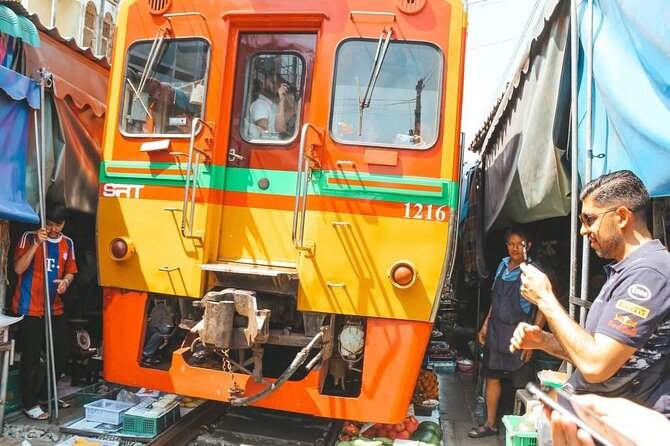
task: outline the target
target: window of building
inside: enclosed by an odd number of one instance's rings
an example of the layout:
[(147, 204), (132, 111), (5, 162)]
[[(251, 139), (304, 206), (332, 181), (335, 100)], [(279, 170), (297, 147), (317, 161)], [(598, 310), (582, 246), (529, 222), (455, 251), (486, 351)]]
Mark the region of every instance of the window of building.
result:
[(111, 59), (112, 45), (113, 44), (114, 26), (112, 15), (110, 13), (106, 13), (103, 20), (102, 39), (102, 44), (100, 50), (100, 54), (105, 56), (109, 59)]
[(82, 44), (83, 47), (94, 48), (94, 46), (96, 35), (96, 27), (98, 15), (96, 7), (93, 2), (88, 2), (86, 6), (85, 13)]
[(302, 94), (301, 94), (304, 76), (304, 62), (299, 55), (292, 53), (259, 53), (250, 58), (248, 64), (243, 115), (245, 119), (241, 119), (241, 134), (244, 140), (266, 144), (270, 142), (285, 143), (294, 139), (298, 131), (299, 115), (301, 108)]
[[(190, 135), (194, 117), (203, 117), (204, 101), (206, 96), (207, 76), (210, 54), (210, 45), (206, 40), (195, 38), (165, 40), (155, 49), (153, 40), (134, 43), (128, 50), (124, 83), (123, 106), (121, 110), (120, 125), (121, 131), (126, 134), (151, 136), (162, 135)], [(150, 58), (150, 52), (155, 56)]]
[(332, 137), (340, 143), (410, 149), (426, 149), (434, 145), (437, 139), (439, 126), (443, 62), (442, 54), (435, 46), (425, 43), (402, 42), (391, 40), (382, 60), (379, 42), (375, 40), (353, 39), (342, 42), (337, 51), (330, 129)]

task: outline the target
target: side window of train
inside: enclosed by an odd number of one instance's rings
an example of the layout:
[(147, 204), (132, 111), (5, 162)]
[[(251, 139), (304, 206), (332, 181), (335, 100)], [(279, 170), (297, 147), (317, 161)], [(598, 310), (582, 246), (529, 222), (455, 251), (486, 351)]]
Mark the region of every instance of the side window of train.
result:
[(432, 44), (391, 41), (386, 49), (377, 40), (351, 39), (341, 43), (337, 50), (334, 86), (330, 123), (329, 127), (332, 138), (340, 143), (349, 144), (424, 150), (433, 146), (438, 138), (443, 66), (442, 52)]
[(246, 69), (245, 92), (242, 107), (243, 119), (240, 119), (240, 134), (245, 141), (257, 144), (284, 144), (294, 140), (298, 133), (302, 106), (303, 89), (305, 72), (303, 59), (297, 53), (258, 53), (249, 58)]
[(210, 44), (202, 39), (191, 38), (187, 39), (172, 39), (136, 42), (129, 48), (126, 61), (120, 124), (121, 132), (127, 135), (142, 136), (179, 136), (188, 137), (192, 129), (192, 120), (196, 117), (202, 117), (207, 84), (207, 77), (210, 55)]

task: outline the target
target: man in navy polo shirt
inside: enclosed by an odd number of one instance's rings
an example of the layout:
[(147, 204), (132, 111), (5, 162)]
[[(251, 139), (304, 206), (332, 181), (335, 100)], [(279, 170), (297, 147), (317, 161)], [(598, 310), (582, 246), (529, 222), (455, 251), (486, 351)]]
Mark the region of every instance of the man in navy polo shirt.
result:
[(647, 212), (650, 200), (647, 190), (639, 178), (629, 171), (617, 171), (600, 177), (586, 185), (582, 193), (581, 234), (586, 235), (597, 255), (615, 261), (605, 267), (607, 280), (588, 313), (585, 330), (572, 320), (556, 299), (546, 276), (531, 266), (522, 265), (522, 295), (537, 306), (545, 316), (553, 334), (542, 331), (539, 327), (521, 323), (515, 331), (509, 349), (540, 349), (571, 362), (577, 369), (564, 387), (576, 393), (594, 393), (606, 396), (624, 397), (650, 407), (659, 402), (659, 398), (670, 391), (670, 383), (667, 372), (670, 354), (670, 254), (658, 240), (653, 239), (647, 227)]

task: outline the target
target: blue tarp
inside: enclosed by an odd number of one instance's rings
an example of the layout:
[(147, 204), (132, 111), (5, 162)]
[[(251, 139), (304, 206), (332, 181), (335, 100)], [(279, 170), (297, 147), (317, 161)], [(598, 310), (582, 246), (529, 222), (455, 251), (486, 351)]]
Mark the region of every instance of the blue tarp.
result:
[[(666, 0), (594, 0), (594, 34), (593, 145), (594, 153), (592, 178), (608, 172), (624, 169), (632, 170), (641, 178), (653, 197), (670, 196), (670, 84), (670, 3)], [(587, 6), (584, 0), (580, 6), (580, 37), (582, 48), (580, 55), (580, 79), (578, 113), (579, 119), (580, 177), (584, 178), (584, 171), (586, 132), (586, 75), (583, 50), (587, 43)]]
[(0, 66), (0, 219), (7, 219), (31, 223), (38, 223), (39, 219), (35, 211), (31, 208), (26, 200), (26, 157), (28, 144), (29, 120), (29, 108), (39, 108), (40, 95), (38, 86), (30, 79), (5, 67)]

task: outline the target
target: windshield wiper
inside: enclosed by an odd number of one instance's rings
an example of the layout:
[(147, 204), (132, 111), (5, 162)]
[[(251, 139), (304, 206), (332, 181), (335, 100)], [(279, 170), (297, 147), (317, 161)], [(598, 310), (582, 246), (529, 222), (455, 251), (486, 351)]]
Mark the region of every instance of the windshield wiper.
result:
[(363, 112), (364, 109), (369, 107), (372, 95), (387, 51), (392, 33), (393, 32), (392, 27), (382, 29), (378, 43), (368, 83), (363, 98), (359, 98), (359, 135), (360, 137)]

